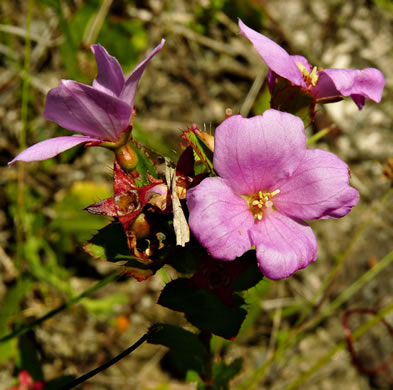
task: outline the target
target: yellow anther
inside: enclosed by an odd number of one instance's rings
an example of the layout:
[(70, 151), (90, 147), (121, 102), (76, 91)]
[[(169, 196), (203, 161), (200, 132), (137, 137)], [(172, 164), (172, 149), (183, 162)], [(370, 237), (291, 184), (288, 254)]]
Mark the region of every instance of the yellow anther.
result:
[(309, 73), (308, 72), (308, 71), (306, 67), (299, 61), (298, 60), (297, 65), (298, 67), (302, 74), (303, 73), (304, 75)]
[(318, 67), (314, 66), (312, 72), (310, 74), (309, 78), (312, 85), (314, 86), (316, 85), (318, 80), (317, 68)]
[(310, 73), (307, 68), (300, 62), (298, 60), (297, 65), (299, 69), (303, 75), (303, 78), (305, 82), (308, 87), (315, 86), (317, 86), (316, 85), (318, 81), (318, 69), (315, 65)]
[(248, 202), (250, 210), (255, 218), (253, 219), (260, 221), (263, 217), (263, 213), (266, 208), (273, 208), (273, 203), (271, 199), (281, 191), (277, 189), (271, 192), (265, 191), (259, 191), (253, 195), (245, 197)]

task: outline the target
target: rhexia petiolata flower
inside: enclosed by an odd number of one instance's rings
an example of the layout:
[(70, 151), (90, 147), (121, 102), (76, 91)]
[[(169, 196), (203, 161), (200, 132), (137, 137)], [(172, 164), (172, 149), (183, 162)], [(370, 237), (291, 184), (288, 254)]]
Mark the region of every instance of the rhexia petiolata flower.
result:
[(305, 267), (316, 259), (317, 247), (316, 239), (311, 229), (303, 220), (338, 218), (345, 215), (357, 204), (359, 197), (358, 191), (349, 185), (349, 167), (333, 153), (318, 149), (307, 149), (303, 121), (291, 114), (269, 109), (263, 115), (247, 119), (237, 115), (226, 119), (216, 130), (215, 136), (214, 167), (219, 176), (207, 178), (187, 192), (187, 203), (189, 210), (189, 225), (194, 235), (213, 257), (224, 260), (233, 260), (255, 246), (257, 260), (262, 273), (271, 279), (282, 279)]
[(53, 121), (65, 128), (83, 134), (53, 138), (38, 143), (23, 151), (8, 164), (11, 165), (17, 161), (39, 161), (53, 157), (62, 152), (83, 143), (91, 143), (96, 146), (105, 142), (116, 143), (128, 128), (132, 115), (137, 86), (148, 63), (162, 48), (165, 42), (164, 38), (159, 45), (140, 63), (126, 79), (119, 63), (115, 57), (109, 55), (105, 48), (98, 44), (90, 46), (96, 58), (97, 68), (97, 76), (92, 86), (87, 85), (71, 80), (62, 80), (57, 88), (52, 89), (48, 94), (44, 114), (45, 119)]
[(294, 85), (311, 92), (317, 101), (321, 99), (331, 99), (343, 96), (351, 96), (360, 110), (363, 107), (367, 98), (379, 103), (381, 99), (384, 86), (384, 76), (380, 71), (374, 68), (366, 68), (361, 70), (353, 69), (320, 69), (309, 64), (305, 57), (297, 55), (290, 55), (280, 46), (265, 36), (255, 31), (247, 26), (239, 19), (239, 26), (241, 34), (251, 41), (258, 53), (269, 68), (268, 82), (271, 92), (278, 77), (286, 79)]

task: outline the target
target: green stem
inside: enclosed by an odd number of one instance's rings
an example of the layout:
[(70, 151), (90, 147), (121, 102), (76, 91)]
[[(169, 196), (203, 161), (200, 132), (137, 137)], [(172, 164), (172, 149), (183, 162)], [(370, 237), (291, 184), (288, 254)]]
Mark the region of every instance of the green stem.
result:
[(331, 125), (319, 131), (315, 134), (309, 138), (308, 137), (307, 143), (307, 147), (308, 147), (314, 144), (319, 140), (327, 135), (334, 127), (334, 125)]
[(96, 291), (113, 281), (122, 275), (123, 272), (117, 272), (107, 276), (107, 277), (96, 284), (90, 288), (86, 290), (79, 295), (71, 299), (59, 307), (53, 310), (29, 324), (21, 326), (20, 328), (13, 332), (5, 336), (0, 338), (0, 343), (1, 343), (22, 335), (64, 310), (79, 302), (84, 298), (92, 294)]
[[(26, 136), (28, 125), (28, 110), (29, 96), (30, 76), (31, 42), (31, 26), (32, 20), (33, 0), (28, 0), (27, 7), (26, 30), (26, 36), (24, 50), (24, 62), (22, 86), (21, 111), (22, 128), (19, 137), (19, 147), (22, 152), (26, 147)], [(24, 164), (19, 162), (18, 167), (17, 204), (16, 227), (16, 267), (20, 269), (21, 262), (23, 257), (24, 247), (23, 243), (24, 237), (24, 217), (25, 213), (24, 198)]]

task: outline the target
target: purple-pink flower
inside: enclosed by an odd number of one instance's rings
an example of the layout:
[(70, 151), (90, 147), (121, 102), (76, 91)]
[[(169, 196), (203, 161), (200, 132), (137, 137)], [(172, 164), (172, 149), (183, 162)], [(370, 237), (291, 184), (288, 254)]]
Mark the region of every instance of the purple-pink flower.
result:
[(239, 26), (241, 34), (251, 41), (257, 51), (269, 68), (268, 82), (271, 92), (278, 77), (285, 78), (293, 84), (311, 92), (317, 101), (325, 98), (330, 99), (343, 96), (351, 96), (353, 100), (357, 105), (360, 110), (363, 107), (367, 98), (379, 103), (381, 99), (385, 81), (382, 73), (378, 70), (374, 68), (366, 68), (361, 70), (353, 69), (320, 69), (309, 64), (306, 58), (298, 55), (290, 55), (281, 47), (273, 41), (248, 27), (239, 18)]
[(71, 80), (61, 80), (59, 86), (49, 91), (44, 112), (45, 119), (53, 121), (65, 128), (83, 134), (53, 138), (38, 143), (23, 151), (8, 164), (11, 165), (17, 161), (36, 161), (43, 160), (53, 157), (62, 152), (82, 143), (92, 143), (98, 145), (104, 142), (117, 142), (123, 133), (128, 129), (133, 110), (137, 85), (148, 63), (163, 47), (166, 40), (162, 39), (161, 43), (140, 63), (126, 79), (119, 63), (115, 57), (109, 55), (105, 48), (98, 44), (90, 46), (96, 58), (97, 68), (97, 76), (92, 86), (87, 85)]
[(357, 204), (359, 197), (358, 191), (349, 185), (349, 167), (333, 153), (318, 149), (307, 149), (303, 122), (297, 116), (271, 109), (262, 115), (247, 119), (237, 115), (226, 119), (216, 130), (215, 136), (214, 167), (219, 176), (207, 178), (187, 192), (187, 203), (189, 211), (189, 225), (194, 235), (213, 257), (224, 260), (233, 260), (255, 246), (257, 260), (262, 273), (271, 279), (282, 279), (305, 267), (316, 259), (317, 247), (316, 239), (311, 229), (303, 220), (338, 218), (345, 215)]

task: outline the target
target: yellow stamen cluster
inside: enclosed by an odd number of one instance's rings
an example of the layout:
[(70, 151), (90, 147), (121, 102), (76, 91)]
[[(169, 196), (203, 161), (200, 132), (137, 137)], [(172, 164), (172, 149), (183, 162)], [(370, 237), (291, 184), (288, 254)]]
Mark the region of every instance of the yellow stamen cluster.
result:
[(273, 207), (273, 203), (271, 199), (281, 191), (278, 189), (272, 192), (265, 191), (261, 191), (249, 197), (249, 206), (255, 220), (262, 220), (264, 209)]
[(318, 81), (318, 71), (317, 67), (314, 66), (311, 72), (311, 74), (308, 70), (301, 62), (297, 62), (297, 65), (299, 69), (303, 75), (303, 78), (308, 88), (311, 88), (312, 86), (316, 86), (316, 85)]

